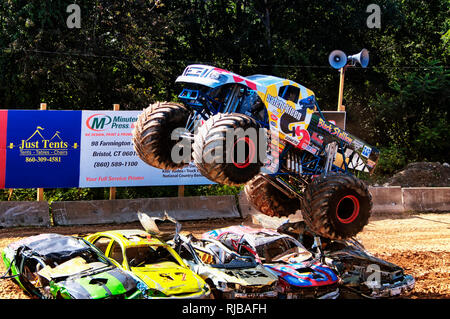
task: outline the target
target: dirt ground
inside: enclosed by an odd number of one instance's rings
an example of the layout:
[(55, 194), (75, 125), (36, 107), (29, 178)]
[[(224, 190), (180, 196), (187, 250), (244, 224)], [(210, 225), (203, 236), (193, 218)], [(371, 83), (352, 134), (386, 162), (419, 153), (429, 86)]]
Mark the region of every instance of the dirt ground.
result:
[[(406, 273), (413, 275), (416, 281), (416, 286), (412, 293), (404, 298), (423, 299), (450, 298), (450, 212), (446, 213), (402, 214), (378, 214), (372, 217), (369, 223), (356, 238), (374, 255), (396, 264), (404, 268)], [(114, 229), (141, 228), (139, 223), (116, 225), (100, 225), (73, 227), (30, 228), (0, 229), (0, 250), (4, 249), (7, 245), (21, 238), (47, 232), (74, 235), (85, 235), (99, 231)], [(216, 220), (183, 222), (183, 232), (191, 232), (199, 234), (211, 229), (238, 224), (253, 225), (249, 219), (214, 219)], [(0, 280), (0, 299), (30, 299), (10, 280)], [(0, 262), (0, 275), (5, 272), (4, 264)]]

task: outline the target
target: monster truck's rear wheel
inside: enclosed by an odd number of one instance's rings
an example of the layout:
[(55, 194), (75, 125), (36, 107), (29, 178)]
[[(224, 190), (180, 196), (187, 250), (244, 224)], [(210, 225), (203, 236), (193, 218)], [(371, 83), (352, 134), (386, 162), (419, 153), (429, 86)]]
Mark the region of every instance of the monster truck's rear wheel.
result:
[(189, 109), (183, 105), (177, 103), (167, 102), (159, 102), (152, 104), (139, 115), (136, 125), (133, 131), (133, 141), (134, 147), (139, 157), (146, 163), (157, 168), (169, 170), (173, 170), (181, 168), (187, 165), (185, 161), (179, 162), (175, 162), (172, 158), (172, 149), (181, 139), (171, 139), (172, 132), (177, 128), (184, 128), (190, 113)]
[(274, 186), (260, 174), (258, 174), (245, 185), (244, 191), (253, 207), (268, 216), (288, 216), (291, 214), (295, 214), (296, 210), (300, 209), (300, 202), (298, 199), (289, 197)]
[[(219, 113), (208, 119), (199, 129), (194, 138), (193, 151), (193, 158), (197, 167), (202, 174), (209, 179), (220, 184), (233, 185), (239, 185), (244, 184), (259, 173), (262, 162), (258, 157), (259, 135), (259, 126), (256, 121), (246, 115), (235, 113)], [(240, 134), (239, 131), (249, 133), (251, 134)]]
[(302, 214), (305, 221), (312, 230), (321, 236), (333, 239), (344, 239), (354, 236), (363, 229), (368, 222), (370, 216), (372, 205), (372, 198), (366, 185), (360, 180), (353, 176), (330, 172), (327, 176), (321, 176), (316, 179), (307, 186), (304, 197), (302, 201)]

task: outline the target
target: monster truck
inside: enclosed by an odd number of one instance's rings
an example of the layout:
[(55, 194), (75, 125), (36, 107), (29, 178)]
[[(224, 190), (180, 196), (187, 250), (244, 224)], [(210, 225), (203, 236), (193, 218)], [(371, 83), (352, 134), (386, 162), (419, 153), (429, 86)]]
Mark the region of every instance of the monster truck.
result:
[(341, 239), (354, 236), (367, 224), (372, 206), (371, 196), (366, 185), (352, 174), (356, 171), (372, 173), (379, 157), (379, 151), (326, 119), (318, 104), (312, 91), (293, 81), (273, 76), (260, 74), (244, 77), (228, 71), (208, 65), (195, 64), (187, 66), (175, 82), (183, 84), (183, 89), (178, 97), (182, 103), (160, 102), (151, 105), (141, 113), (133, 131), (133, 143), (138, 156), (149, 165), (166, 170), (176, 170), (188, 165), (192, 159), (200, 172), (213, 182), (230, 185), (245, 185), (245, 192), (253, 206), (267, 215), (287, 216), (300, 208), (304, 219), (310, 228), (323, 237)]

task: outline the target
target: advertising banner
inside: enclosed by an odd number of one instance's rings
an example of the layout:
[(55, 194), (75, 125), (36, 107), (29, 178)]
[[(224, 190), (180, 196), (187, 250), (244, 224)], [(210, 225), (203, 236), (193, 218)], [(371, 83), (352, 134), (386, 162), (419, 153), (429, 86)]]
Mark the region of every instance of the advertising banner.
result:
[(132, 141), (133, 126), (142, 111), (64, 111), (32, 110), (0, 110), (0, 188), (49, 188), (94, 187), (151, 186), (213, 184), (209, 180), (201, 175), (193, 163), (177, 171), (166, 171), (152, 167), (140, 160), (133, 148)]
[[(79, 179), (80, 153), (80, 131), (81, 111), (47, 111), (25, 110), (8, 110), (7, 115), (7, 125), (1, 127), (6, 127), (6, 161), (5, 186), (7, 188), (56, 188), (77, 187)], [(0, 132), (0, 140), (4, 134)], [(3, 120), (5, 116), (0, 116)]]
[(104, 187), (181, 185), (189, 185), (212, 184), (209, 180), (201, 175), (193, 164), (177, 171), (166, 171), (152, 167), (140, 160), (133, 148), (132, 139), (132, 131), (141, 111), (83, 111), (81, 125), (81, 161), (79, 181), (79, 187)]

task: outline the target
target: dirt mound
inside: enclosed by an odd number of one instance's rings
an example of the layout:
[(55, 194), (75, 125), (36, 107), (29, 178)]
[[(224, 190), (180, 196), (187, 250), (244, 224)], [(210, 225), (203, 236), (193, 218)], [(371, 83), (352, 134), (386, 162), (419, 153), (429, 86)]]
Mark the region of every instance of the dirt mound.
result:
[(387, 180), (386, 186), (418, 187), (445, 187), (450, 186), (450, 165), (447, 163), (441, 164), (438, 162), (416, 162), (409, 164), (402, 170)]
[[(398, 252), (379, 254), (374, 254), (378, 257), (394, 263), (404, 268), (405, 273), (412, 275), (415, 279), (416, 283), (414, 290), (411, 294), (404, 297), (415, 299), (428, 299), (432, 298), (443, 299), (447, 299), (450, 297), (448, 280), (448, 272), (450, 257), (450, 253), (446, 252), (419, 251), (413, 252), (407, 251), (409, 252)], [(421, 265), (421, 267), (417, 267), (416, 265)]]

